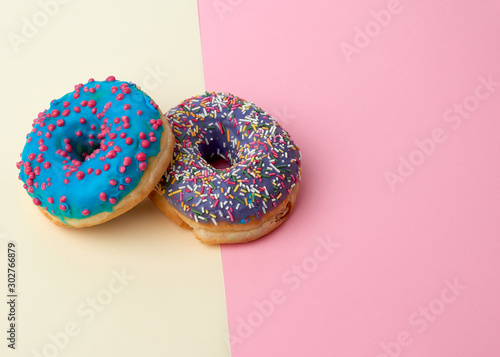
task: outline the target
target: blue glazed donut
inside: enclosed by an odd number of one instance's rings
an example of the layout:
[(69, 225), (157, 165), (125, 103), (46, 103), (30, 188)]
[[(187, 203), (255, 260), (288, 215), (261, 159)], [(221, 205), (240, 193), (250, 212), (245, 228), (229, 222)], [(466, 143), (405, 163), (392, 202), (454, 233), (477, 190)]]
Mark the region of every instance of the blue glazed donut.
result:
[(104, 82), (90, 79), (88, 83), (76, 85), (73, 91), (56, 100), (51, 101), (49, 109), (39, 113), (27, 138), (20, 160), (17, 164), (24, 187), (34, 202), (51, 221), (61, 226), (78, 227), (91, 226), (108, 220), (128, 210), (147, 196), (166, 168), (172, 155), (174, 140), (167, 122), (152, 99), (132, 83), (119, 81), (110, 75)]
[[(288, 215), (294, 205), (301, 176), (301, 153), (287, 132), (268, 114), (254, 104), (231, 94), (214, 92), (190, 98), (169, 111), (166, 116), (172, 128), (176, 141), (172, 163), (150, 196), (162, 211), (179, 225), (192, 228), (196, 237), (205, 243), (223, 243), (244, 242), (256, 239), (276, 228)], [(216, 170), (209, 162), (218, 156), (226, 160), (231, 167)]]

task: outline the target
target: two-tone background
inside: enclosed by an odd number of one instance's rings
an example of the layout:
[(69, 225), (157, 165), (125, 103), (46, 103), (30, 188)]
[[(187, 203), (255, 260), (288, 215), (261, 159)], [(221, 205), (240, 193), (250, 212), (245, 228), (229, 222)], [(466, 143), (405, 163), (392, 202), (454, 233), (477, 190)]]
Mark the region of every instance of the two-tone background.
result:
[[(65, 356), (368, 356), (372, 357), (461, 356), (499, 356), (500, 345), (500, 59), (500, 5), (497, 1), (405, 0), (266, 1), (262, 0), (110, 1), (45, 0), (20, 2), (0, 1), (0, 168), (0, 356)], [(54, 99), (91, 77), (103, 79), (110, 75), (140, 84), (165, 111), (185, 98), (207, 90), (228, 91), (258, 104), (272, 114), (290, 133), (303, 152), (303, 181), (295, 211), (286, 223), (265, 238), (249, 244), (222, 247), (201, 245), (190, 233), (174, 225), (147, 200), (128, 213), (101, 226), (79, 230), (59, 229), (38, 213), (18, 181), (15, 165), (33, 118)], [(7, 248), (10, 241), (17, 243), (17, 298), (16, 351), (8, 348)]]

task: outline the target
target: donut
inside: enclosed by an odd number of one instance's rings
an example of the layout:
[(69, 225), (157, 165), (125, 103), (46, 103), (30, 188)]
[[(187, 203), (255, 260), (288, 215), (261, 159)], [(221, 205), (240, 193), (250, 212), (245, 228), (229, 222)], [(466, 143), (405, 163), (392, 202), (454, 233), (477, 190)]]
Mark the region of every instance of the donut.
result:
[[(254, 104), (229, 93), (209, 92), (187, 99), (165, 114), (171, 126), (176, 140), (172, 162), (150, 195), (150, 199), (170, 218), (181, 227), (192, 229), (197, 239), (206, 244), (237, 243), (252, 241), (274, 230), (288, 217), (294, 206), (298, 192), (301, 175), (301, 153), (288, 134), (270, 115)], [(224, 159), (229, 167), (217, 168), (211, 164), (216, 158)]]
[(114, 76), (110, 76), (104, 81), (96, 81), (91, 78), (88, 83), (75, 85), (74, 90), (58, 99), (52, 100), (49, 108), (39, 113), (26, 137), (26, 142), (17, 166), (20, 171), (19, 178), (24, 184), (24, 188), (40, 211), (56, 225), (77, 228), (92, 226), (109, 220), (125, 212), (147, 197), (166, 169), (171, 159), (175, 140), (168, 123), (155, 102), (135, 84), (116, 80)]

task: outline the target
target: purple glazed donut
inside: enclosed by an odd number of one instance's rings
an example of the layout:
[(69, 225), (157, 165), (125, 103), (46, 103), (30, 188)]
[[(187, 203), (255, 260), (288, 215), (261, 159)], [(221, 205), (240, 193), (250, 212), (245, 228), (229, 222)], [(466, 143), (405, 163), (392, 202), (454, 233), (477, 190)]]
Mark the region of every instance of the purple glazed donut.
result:
[[(301, 153), (289, 135), (270, 115), (254, 104), (230, 94), (213, 92), (187, 99), (166, 114), (176, 139), (173, 161), (150, 197), (165, 214), (183, 227), (192, 228), (196, 237), (204, 243), (223, 243), (246, 242), (256, 239), (273, 230), (287, 218), (294, 205), (301, 177)], [(225, 159), (230, 167), (218, 170), (209, 163), (218, 157)]]

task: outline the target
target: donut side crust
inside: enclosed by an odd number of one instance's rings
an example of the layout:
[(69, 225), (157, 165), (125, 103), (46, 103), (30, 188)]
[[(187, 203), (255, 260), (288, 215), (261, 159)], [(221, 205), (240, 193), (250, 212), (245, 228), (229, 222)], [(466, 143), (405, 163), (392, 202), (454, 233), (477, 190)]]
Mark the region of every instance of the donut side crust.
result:
[(298, 182), (292, 189), (287, 198), (279, 205), (272, 210), (266, 213), (261, 219), (253, 218), (247, 223), (243, 224), (235, 223), (220, 222), (217, 226), (212, 223), (201, 223), (194, 220), (177, 211), (156, 189), (151, 192), (149, 197), (158, 208), (168, 217), (178, 225), (184, 228), (193, 230), (195, 237), (203, 243), (209, 244), (243, 243), (255, 240), (269, 233), (275, 229), (288, 218), (294, 207), (299, 190)]
[(152, 191), (159, 180), (168, 167), (172, 158), (175, 143), (175, 139), (168, 121), (160, 110), (160, 118), (163, 122), (164, 131), (162, 134), (160, 142), (160, 151), (158, 155), (149, 158), (147, 167), (142, 176), (136, 188), (115, 205), (113, 211), (109, 212), (103, 212), (83, 219), (67, 218), (62, 221), (57, 217), (52, 215), (41, 207), (37, 207), (51, 222), (60, 227), (79, 228), (89, 227), (103, 223), (112, 219), (128, 211), (141, 202)]

